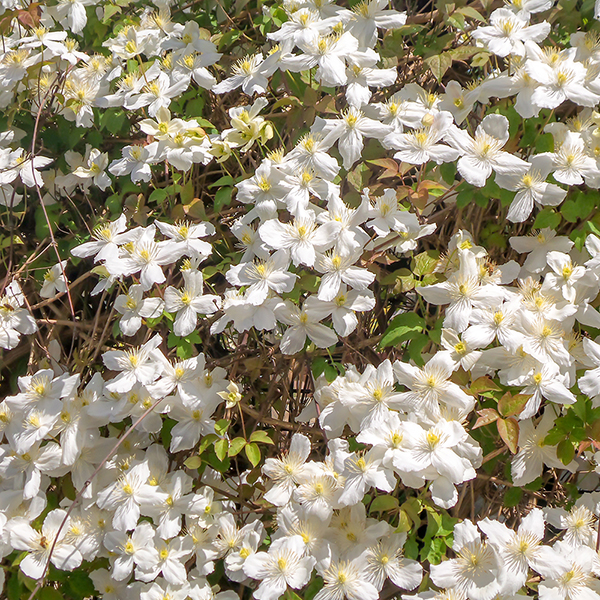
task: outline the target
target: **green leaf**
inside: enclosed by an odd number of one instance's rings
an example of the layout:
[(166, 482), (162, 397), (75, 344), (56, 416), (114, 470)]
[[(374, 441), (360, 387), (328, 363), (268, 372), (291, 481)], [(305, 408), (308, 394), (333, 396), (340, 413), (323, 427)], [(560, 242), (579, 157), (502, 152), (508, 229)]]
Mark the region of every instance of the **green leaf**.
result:
[(112, 4), (108, 4), (104, 6), (104, 12), (102, 20), (102, 24), (107, 24), (111, 17), (121, 12), (121, 7)]
[(235, 42), (242, 34), (242, 32), (238, 30), (232, 29), (227, 31), (221, 36), (217, 43), (219, 51), (223, 50)]
[(226, 419), (221, 419), (215, 423), (215, 431), (217, 435), (222, 436), (226, 433), (230, 424), (230, 422)]
[(579, 219), (579, 211), (576, 202), (573, 200), (568, 200), (563, 203), (560, 212), (563, 217), (567, 222), (574, 223)]
[(495, 409), (489, 408), (485, 408), (477, 411), (479, 417), (471, 429), (476, 429), (480, 427), (488, 425), (496, 421), (500, 418), (498, 414)]
[(347, 174), (347, 181), (360, 193), (365, 187), (371, 173), (367, 165), (361, 162), (352, 170)]
[(483, 23), (487, 21), (477, 10), (470, 6), (463, 6), (465, 7), (458, 8), (456, 12), (458, 12), (469, 18), (471, 18)]
[(292, 590), (288, 587), (280, 600), (302, 600), (302, 598)]
[(168, 191), (164, 188), (158, 188), (151, 193), (148, 198), (148, 202), (155, 202), (159, 204), (163, 202), (168, 196)]
[(184, 465), (188, 468), (194, 470), (199, 468), (202, 464), (202, 460), (200, 456), (196, 455), (195, 455), (188, 458), (184, 461)]
[(433, 273), (438, 262), (439, 258), (439, 253), (434, 250), (429, 250), (415, 256), (412, 261), (411, 267), (415, 275), (422, 276)]
[(248, 443), (245, 447), (245, 452), (247, 457), (251, 464), (255, 467), (260, 463), (261, 457), (261, 453), (260, 449), (258, 445), (254, 443)]
[(228, 456), (232, 457), (237, 455), (246, 446), (247, 442), (244, 438), (240, 437), (235, 437), (230, 443), (228, 452)]
[(517, 421), (511, 417), (506, 419), (500, 419), (496, 420), (498, 432), (512, 454), (516, 454), (518, 446), (519, 426)]
[(426, 538), (431, 538), (437, 535), (440, 528), (442, 524), (441, 517), (435, 510), (435, 509), (427, 505), (427, 527), (425, 535)]
[(399, 520), (398, 525), (395, 531), (397, 533), (409, 532), (413, 525), (413, 523), (407, 512), (401, 509), (398, 514)]
[(424, 61), (431, 71), (439, 83), (442, 79), (447, 70), (451, 67), (452, 63), (452, 57), (449, 53), (443, 52), (443, 53), (429, 57)]
[(269, 444), (273, 445), (274, 443), (272, 439), (269, 436), (266, 431), (262, 430), (255, 430), (251, 435), (249, 441), (252, 442)]
[(420, 334), (410, 341), (408, 348), (408, 355), (417, 365), (422, 367), (426, 363), (422, 355), (424, 348), (429, 344), (430, 340), (428, 335), (424, 334)]
[(80, 599), (93, 597), (95, 594), (95, 587), (88, 573), (82, 570), (76, 570), (70, 573), (69, 573), (64, 586), (68, 588), (69, 597)]
[(223, 459), (225, 460), (219, 460), (219, 459), (214, 452), (209, 452), (206, 456), (206, 462), (213, 468), (220, 473), (225, 473), (229, 470), (231, 462), (228, 456)]
[(380, 347), (383, 348), (399, 344), (409, 339), (413, 339), (422, 333), (425, 327), (425, 323), (424, 319), (413, 312), (407, 312), (399, 315), (392, 320), (389, 325), (380, 342)]
[(444, 539), (440, 537), (431, 540), (430, 544), (429, 549), (425, 558), (431, 564), (436, 565), (440, 563), (445, 555), (446, 555), (447, 547), (446, 543)]
[(229, 175), (227, 175), (220, 178), (212, 184), (208, 185), (208, 189), (215, 187), (227, 186), (231, 186), (234, 182), (233, 178)]
[(554, 428), (547, 434), (543, 441), (544, 445), (552, 446), (556, 445), (565, 439), (565, 433), (558, 428)]
[(205, 129), (208, 128), (216, 129), (214, 125), (208, 120), (204, 118), (200, 117), (194, 117), (194, 119), (198, 124), (201, 127)]
[(520, 394), (516, 394), (514, 397), (510, 392), (506, 392), (501, 398), (498, 403), (498, 411), (502, 416), (507, 417), (515, 416), (521, 413), (531, 396), (532, 395)]
[(219, 213), (223, 207), (231, 202), (233, 188), (229, 187), (223, 187), (216, 192), (213, 205), (215, 213)]
[(181, 202), (186, 205), (191, 203), (194, 198), (194, 182), (190, 179), (181, 189), (180, 194)]
[(538, 214), (534, 222), (533, 227), (535, 229), (542, 229), (548, 227), (552, 229), (556, 229), (560, 224), (561, 220), (561, 216), (552, 208), (547, 207), (538, 213)]
[[(459, 46), (459, 47), (452, 49), (448, 51), (453, 60), (458, 60), (456, 61), (464, 60), (468, 58), (481, 51), (481, 48), (474, 46)], [(461, 12), (460, 10), (456, 12)]]
[(456, 173), (456, 164), (453, 162), (447, 162), (449, 163), (444, 163), (438, 167), (443, 179), (447, 184), (452, 185), (454, 181)]
[(328, 360), (323, 357), (318, 357), (312, 361), (312, 368), (313, 376), (317, 378), (324, 373), (326, 378), (329, 383), (333, 382), (338, 376), (339, 374), (335, 367), (329, 364)]
[(221, 438), (215, 442), (214, 447), (215, 454), (220, 461), (224, 460), (228, 452), (228, 440), (225, 438)]
[(471, 61), (471, 67), (482, 67), (486, 65), (489, 61), (491, 53), (487, 51), (481, 51), (475, 55)]
[(567, 439), (563, 439), (557, 446), (557, 456), (561, 461), (564, 465), (568, 465), (574, 458), (575, 454), (575, 448), (572, 442)]
[(8, 580), (6, 587), (6, 593), (8, 600), (20, 600), (22, 590), (23, 586), (19, 579), (17, 573), (13, 573)]
[(303, 600), (313, 600), (317, 593), (323, 588), (324, 582), (322, 578), (318, 576), (314, 576), (313, 578), (304, 590), (303, 595)]
[(56, 589), (47, 585), (40, 589), (37, 594), (37, 598), (40, 600), (64, 600), (63, 595)]
[(504, 495), (503, 505), (507, 508), (513, 507), (518, 505), (522, 498), (523, 492), (521, 488), (517, 487), (513, 487), (508, 489)]
[(201, 454), (219, 438), (216, 434), (208, 434), (202, 438), (198, 449), (198, 453)]
[(490, 391), (499, 391), (502, 389), (487, 375), (486, 375), (479, 378), (472, 383), (469, 389), (470, 392), (475, 395), (479, 395), (485, 392)]
[(369, 508), (369, 513), (378, 512), (384, 512), (393, 510), (399, 508), (399, 502), (397, 497), (389, 495), (378, 495), (372, 502)]
[(110, 133), (114, 135), (118, 134), (127, 122), (127, 118), (123, 110), (112, 108), (102, 112), (99, 119), (100, 129), (105, 129)]
[(390, 277), (392, 279), (388, 283), (395, 283), (394, 292), (397, 293), (406, 292), (414, 289), (417, 282), (414, 277), (413, 273), (408, 268), (402, 268), (394, 272), (384, 278), (384, 285), (386, 277)]

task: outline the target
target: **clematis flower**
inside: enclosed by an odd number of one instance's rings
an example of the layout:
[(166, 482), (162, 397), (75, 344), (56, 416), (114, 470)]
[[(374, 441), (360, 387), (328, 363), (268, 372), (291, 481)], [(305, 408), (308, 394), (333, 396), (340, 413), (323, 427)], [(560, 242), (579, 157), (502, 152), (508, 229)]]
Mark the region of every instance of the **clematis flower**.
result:
[[(71, 571), (79, 566), (83, 560), (79, 551), (65, 541), (68, 528), (69, 519), (65, 510), (56, 509), (49, 512), (45, 518), (41, 528), (41, 532), (36, 531), (23, 519), (18, 522), (13, 522), (13, 526), (10, 530), (10, 543), (15, 549), (29, 552), (20, 563), (20, 568), (25, 575), (34, 579), (39, 579), (45, 571), (49, 559), (55, 567), (62, 570)], [(66, 526), (60, 527), (66, 519)]]
[(508, 8), (497, 8), (490, 16), (490, 25), (479, 27), (471, 33), (472, 37), (483, 42), (491, 52), (498, 56), (503, 57), (513, 54), (519, 56), (525, 56), (525, 47), (524, 42), (529, 40), (537, 42), (541, 42), (549, 35), (551, 27), (549, 22), (544, 22), (530, 26), (527, 19), (516, 14)]
[(194, 331), (196, 327), (198, 314), (210, 315), (216, 312), (220, 305), (220, 297), (210, 294), (203, 294), (203, 277), (201, 271), (184, 272), (185, 285), (182, 291), (170, 286), (165, 291), (165, 311), (170, 312), (175, 312), (176, 316), (173, 325), (173, 331), (175, 335), (185, 337)]
[(105, 352), (102, 356), (103, 361), (108, 369), (121, 372), (117, 376), (106, 384), (106, 388), (111, 392), (126, 393), (131, 390), (136, 383), (147, 385), (154, 382), (160, 375), (163, 368), (162, 363), (157, 360), (158, 347), (162, 341), (161, 335), (157, 334), (142, 346), (128, 351), (118, 350), (112, 350)]
[(304, 556), (304, 545), (299, 535), (288, 538), (280, 538), (272, 543), (268, 552), (257, 552), (249, 556), (243, 564), (243, 571), (249, 577), (260, 580), (260, 585), (253, 595), (258, 600), (277, 600), (286, 590), (288, 586), (294, 589), (300, 589), (307, 583), (310, 578), (316, 559), (311, 556)]
[(465, 595), (471, 600), (490, 600), (498, 594), (501, 588), (498, 579), (500, 568), (498, 557), (492, 545), (482, 541), (476, 526), (468, 519), (454, 526), (454, 540), (452, 548), (458, 557), (444, 561), (437, 565), (431, 565), (431, 578), (435, 585), (444, 588), (453, 588)]
[(458, 170), (469, 184), (482, 188), (493, 171), (501, 174), (518, 175), (523, 174), (528, 168), (528, 163), (514, 155), (501, 150), (509, 139), (508, 124), (508, 119), (502, 115), (491, 114), (485, 117), (477, 127), (474, 139), (465, 131), (454, 126), (449, 129), (445, 136), (448, 143), (459, 151), (461, 155), (457, 164)]
[(278, 459), (266, 458), (262, 471), (274, 483), (263, 498), (276, 506), (282, 506), (288, 503), (297, 484), (302, 482), (307, 472), (305, 464), (311, 450), (310, 440), (302, 434), (293, 434), (289, 451)]
[(530, 215), (535, 203), (544, 206), (557, 206), (566, 198), (567, 191), (554, 184), (547, 183), (546, 179), (552, 170), (552, 162), (546, 157), (539, 155), (532, 158), (530, 170), (521, 175), (507, 175), (497, 174), (495, 178), (496, 183), (502, 188), (517, 192), (511, 204), (507, 217), (512, 222), (524, 222)]
[(560, 573), (560, 558), (553, 549), (543, 544), (544, 532), (544, 516), (542, 510), (535, 507), (521, 522), (516, 532), (511, 530), (504, 524), (488, 518), (479, 521), (478, 526), (487, 536), (489, 541), (496, 549), (501, 560), (502, 568), (500, 577), (505, 590), (509, 593), (516, 593), (526, 582), (529, 571), (529, 567), (548, 576), (557, 577)]
[(134, 466), (116, 481), (98, 492), (96, 504), (99, 508), (113, 511), (112, 525), (118, 531), (123, 532), (135, 528), (139, 518), (142, 504), (153, 504), (160, 500), (154, 488), (147, 483), (150, 475), (150, 470), (147, 462), (143, 462)]

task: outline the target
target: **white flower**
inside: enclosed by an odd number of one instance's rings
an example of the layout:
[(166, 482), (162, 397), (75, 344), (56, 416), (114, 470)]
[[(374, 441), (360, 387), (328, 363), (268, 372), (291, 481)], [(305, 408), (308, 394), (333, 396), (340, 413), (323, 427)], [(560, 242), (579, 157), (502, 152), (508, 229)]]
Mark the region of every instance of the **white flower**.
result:
[[(347, 84), (346, 65), (346, 58), (352, 53), (358, 57), (358, 40), (348, 31), (339, 36), (334, 34), (320, 36), (318, 39), (313, 39), (298, 43), (303, 54), (296, 56), (288, 55), (282, 61), (285, 68), (293, 72), (306, 71), (317, 66), (316, 79), (324, 85), (338, 86)], [(373, 64), (372, 57), (368, 55), (368, 63)]]
[(379, 541), (376, 545), (369, 548), (366, 553), (367, 566), (366, 571), (368, 580), (375, 585), (378, 590), (382, 589), (387, 577), (397, 586), (406, 590), (413, 590), (421, 583), (423, 576), (423, 569), (417, 561), (404, 558), (402, 554), (402, 548), (406, 540), (406, 533), (393, 534)]
[(289, 253), (285, 250), (279, 250), (266, 259), (237, 265), (231, 268), (226, 274), (227, 282), (237, 286), (248, 286), (244, 300), (253, 305), (260, 305), (266, 300), (270, 289), (277, 293), (290, 292), (293, 288), (298, 276), (287, 271), (290, 261)]
[(349, 30), (358, 40), (361, 47), (371, 48), (375, 46), (377, 39), (377, 28), (392, 29), (400, 28), (406, 23), (407, 17), (406, 13), (384, 8), (389, 4), (389, 0), (363, 0), (353, 7), (353, 14), (348, 26)]
[(304, 556), (304, 545), (300, 536), (281, 538), (272, 543), (268, 552), (257, 552), (248, 556), (243, 565), (243, 571), (248, 576), (262, 581), (253, 594), (257, 600), (277, 600), (286, 590), (288, 586), (294, 589), (301, 589), (309, 581), (316, 559), (311, 556)]
[(117, 176), (130, 175), (131, 181), (135, 183), (139, 181), (149, 182), (151, 178), (151, 172), (150, 165), (153, 161), (157, 146), (155, 143), (154, 145), (144, 146), (139, 145), (131, 146), (125, 146), (122, 150), (123, 158), (113, 160), (108, 168), (111, 173)]
[(213, 225), (207, 222), (196, 223), (192, 223), (188, 221), (181, 221), (171, 224), (155, 221), (156, 224), (161, 232), (175, 242), (178, 247), (180, 254), (191, 257), (191, 262), (196, 266), (212, 253), (212, 245), (209, 243), (198, 238), (214, 235), (215, 229)]
[(332, 560), (328, 568), (321, 573), (324, 580), (324, 586), (316, 595), (314, 600), (344, 600), (345, 597), (349, 600), (376, 600), (379, 596), (377, 589), (373, 584), (369, 582), (367, 573), (363, 571), (357, 563), (345, 560)]
[(149, 569), (158, 563), (158, 553), (154, 545), (154, 529), (150, 523), (142, 522), (136, 527), (132, 534), (128, 534), (123, 531), (110, 531), (105, 536), (103, 542), (106, 547), (115, 557), (112, 563), (111, 575), (115, 580), (120, 581), (128, 579), (135, 565), (143, 569)]
[(301, 482), (304, 478), (306, 469), (305, 464), (311, 449), (310, 441), (306, 436), (299, 434), (293, 434), (289, 452), (277, 459), (267, 458), (263, 467), (263, 473), (272, 480), (274, 484), (264, 496), (265, 500), (277, 506), (282, 506), (288, 503), (297, 484)]
[(189, 271), (184, 273), (185, 286), (181, 291), (171, 286), (165, 290), (165, 311), (170, 312), (177, 312), (173, 326), (174, 335), (185, 337), (196, 329), (198, 314), (210, 315), (216, 312), (220, 305), (220, 297), (210, 294), (203, 295), (203, 277), (201, 271)]
[(574, 472), (578, 466), (575, 461), (566, 466), (557, 458), (556, 447), (544, 444), (545, 437), (554, 426), (555, 417), (551, 408), (546, 408), (542, 417), (536, 427), (531, 419), (522, 420), (519, 424), (519, 436), (518, 443), (519, 451), (513, 458), (511, 466), (512, 479), (515, 485), (522, 486), (532, 482), (542, 474), (544, 464), (554, 468), (565, 469)]
[(416, 165), (420, 165), (432, 160), (439, 164), (456, 160), (460, 155), (459, 150), (438, 143), (446, 134), (453, 121), (453, 117), (449, 112), (441, 111), (434, 116), (433, 121), (429, 127), (406, 133), (393, 132), (387, 135), (382, 142), (383, 146), (398, 150), (394, 156), (397, 160)]
[(221, 94), (232, 91), (241, 86), (243, 92), (249, 95), (260, 93), (265, 93), (268, 83), (268, 77), (273, 74), (277, 66), (272, 60), (265, 60), (262, 54), (256, 54), (239, 60), (232, 68), (233, 75), (213, 87), (212, 91), (217, 94)]
[(140, 513), (140, 504), (145, 503), (152, 504), (157, 501), (156, 490), (147, 483), (150, 473), (148, 463), (144, 462), (134, 466), (116, 481), (98, 493), (96, 503), (98, 507), (114, 511), (112, 522), (113, 527), (118, 531), (126, 531), (136, 527)]
[(509, 139), (508, 119), (502, 115), (491, 114), (486, 116), (477, 127), (474, 139), (465, 131), (453, 126), (447, 132), (445, 138), (450, 144), (460, 152), (461, 156), (457, 164), (458, 170), (469, 184), (482, 188), (493, 171), (503, 174), (511, 174), (516, 175), (524, 173), (529, 165), (523, 160), (507, 152), (501, 150)]
[(158, 347), (162, 341), (161, 336), (157, 334), (142, 346), (129, 351), (113, 350), (105, 352), (102, 356), (103, 362), (110, 369), (121, 373), (105, 385), (110, 392), (127, 393), (138, 382), (144, 385), (152, 383), (160, 376), (163, 366), (157, 360)]
[(339, 151), (343, 159), (343, 165), (346, 170), (350, 169), (360, 157), (363, 149), (363, 137), (382, 139), (392, 131), (390, 127), (368, 117), (358, 108), (352, 106), (342, 113), (342, 118), (337, 120), (317, 118), (312, 130), (325, 136), (322, 143), (331, 145), (337, 142)]
[(500, 593), (500, 587), (498, 579), (499, 569), (498, 558), (492, 546), (481, 541), (481, 537), (475, 525), (469, 520), (456, 524), (454, 530), (454, 540), (452, 548), (458, 557), (443, 562), (437, 565), (431, 565), (431, 578), (434, 584), (442, 588), (455, 588), (467, 595), (470, 600), (490, 600)]
[(360, 291), (364, 290), (372, 283), (375, 278), (375, 274), (366, 269), (354, 266), (362, 254), (362, 250), (357, 249), (347, 255), (343, 255), (334, 250), (325, 254), (318, 254), (315, 266), (316, 270), (323, 273), (317, 296), (320, 300), (327, 301), (332, 301), (338, 294), (341, 288), (342, 283), (345, 283), (352, 288)]
[(119, 326), (122, 332), (128, 336), (134, 335), (140, 329), (142, 322), (142, 318), (156, 318), (161, 315), (164, 307), (164, 301), (159, 298), (143, 298), (143, 291), (142, 286), (138, 284), (134, 284), (129, 289), (127, 293), (118, 296), (115, 301), (115, 310), (123, 315), (119, 322)]
[(535, 507), (521, 522), (517, 531), (512, 531), (504, 524), (498, 521), (485, 518), (478, 523), (479, 528), (488, 536), (489, 541), (497, 550), (501, 559), (503, 588), (508, 593), (515, 593), (524, 585), (527, 579), (530, 567), (546, 576), (550, 574), (557, 576), (561, 570), (558, 566), (560, 559), (553, 549), (543, 544), (544, 532), (544, 518), (542, 510)]
[(485, 43), (491, 52), (502, 57), (512, 54), (519, 56), (525, 56), (525, 46), (523, 42), (530, 40), (537, 42), (541, 42), (549, 35), (551, 27), (547, 21), (533, 25), (528, 25), (528, 20), (516, 14), (508, 8), (497, 8), (490, 16), (490, 26), (479, 27), (471, 33), (472, 37)]
[(276, 219), (271, 219), (263, 223), (258, 230), (260, 236), (264, 243), (274, 249), (284, 249), (289, 250), (293, 262), (296, 266), (303, 264), (310, 267), (314, 265), (317, 251), (324, 252), (335, 244), (337, 234), (341, 227), (339, 223), (331, 221), (319, 227), (315, 221), (314, 213), (308, 211), (302, 216), (297, 216), (293, 222), (284, 224)]
[(524, 222), (530, 215), (535, 203), (544, 206), (555, 206), (560, 204), (565, 198), (567, 191), (554, 184), (545, 181), (552, 169), (552, 164), (547, 157), (540, 155), (532, 158), (530, 170), (520, 175), (505, 175), (497, 174), (495, 180), (500, 187), (517, 192), (511, 204), (507, 217), (511, 222)]
[(361, 292), (357, 290), (352, 290), (348, 291), (345, 285), (342, 285), (339, 292), (333, 300), (329, 301), (324, 301), (313, 295), (309, 296), (305, 301), (304, 308), (309, 318), (318, 321), (331, 316), (334, 329), (340, 337), (345, 337), (349, 335), (356, 329), (358, 322), (355, 312), (362, 312), (372, 310), (376, 303), (372, 292), (368, 290)]
[(130, 236), (123, 233), (126, 229), (126, 217), (124, 213), (117, 220), (110, 222), (105, 225), (99, 225), (94, 228), (92, 232), (92, 237), (94, 241), (87, 242), (75, 247), (70, 253), (77, 257), (82, 258), (95, 255), (95, 262), (106, 260), (117, 259), (118, 255), (118, 244), (124, 243), (129, 241)]
[[(579, 547), (575, 553), (569, 548), (565, 548), (558, 546), (561, 551), (553, 569), (542, 573), (546, 578), (539, 583), (539, 600), (572, 600), (582, 598), (593, 600), (600, 598), (600, 583), (595, 576), (598, 558), (596, 553), (591, 548)], [(555, 576), (554, 571), (559, 571)]]
[(382, 464), (386, 450), (379, 446), (375, 446), (365, 453), (352, 454), (345, 460), (343, 474), (345, 478), (344, 488), (338, 500), (342, 506), (352, 506), (359, 503), (369, 488), (374, 487), (385, 492), (392, 492), (397, 484), (392, 470)]
[(294, 354), (302, 350), (307, 336), (317, 347), (326, 348), (336, 344), (338, 340), (336, 333), (329, 328), (319, 322), (320, 318), (310, 313), (305, 309), (301, 309), (288, 300), (276, 305), (274, 312), (277, 320), (290, 326), (286, 331), (281, 341), (280, 345), (281, 351), (285, 354)]
[(0, 298), (0, 347), (10, 349), (15, 348), (19, 341), (20, 334), (33, 334), (37, 329), (37, 323), (27, 309), (21, 308), (24, 303), (24, 296), (17, 281), (13, 281), (5, 288), (4, 293)]
[(448, 353), (440, 352), (435, 355), (426, 363), (422, 369), (404, 362), (396, 361), (393, 366), (396, 377), (399, 383), (408, 387), (411, 391), (400, 394), (399, 403), (404, 410), (424, 410), (426, 414), (436, 422), (440, 416), (440, 403), (462, 410), (470, 409), (473, 405), (474, 399), (463, 391), (458, 385), (449, 380), (453, 372), (453, 362)]
[[(66, 511), (61, 509), (56, 509), (48, 513), (44, 521), (40, 532), (36, 531), (24, 520), (13, 521), (13, 525), (10, 529), (10, 543), (14, 549), (29, 551), (20, 563), (20, 567), (24, 574), (33, 579), (38, 579), (44, 574), (48, 560), (58, 569), (71, 571), (79, 566), (82, 561), (82, 556), (73, 546), (63, 541), (67, 533), (69, 520)], [(58, 530), (66, 519), (65, 526)]]
[(596, 366), (596, 368), (588, 370), (578, 381), (578, 386), (582, 392), (591, 398), (594, 398), (600, 395), (600, 345), (585, 337), (583, 341), (583, 346), (585, 354)]
[(467, 329), (472, 313), (474, 308), (497, 305), (504, 297), (504, 290), (498, 285), (481, 285), (479, 274), (480, 273), (476, 258), (471, 252), (460, 252), (459, 257), (459, 269), (445, 282), (417, 288), (418, 293), (428, 302), (434, 304), (451, 304), (446, 310), (444, 326), (453, 329), (460, 334)]
[(546, 257), (549, 251), (558, 251), (568, 253), (573, 246), (573, 242), (568, 238), (564, 236), (557, 236), (555, 231), (549, 228), (545, 228), (536, 235), (520, 236), (514, 236), (508, 239), (512, 248), (520, 253), (530, 253), (522, 267), (532, 273), (536, 273), (543, 270), (547, 263)]
[[(457, 452), (457, 446), (467, 440), (467, 433), (459, 422), (440, 419), (436, 424), (427, 430), (414, 427), (414, 434), (408, 438), (406, 446), (410, 455), (410, 462), (421, 467), (413, 469), (417, 472), (422, 471), (425, 478), (433, 480), (431, 488), (432, 498), (437, 505), (445, 508), (449, 508), (455, 505), (459, 498), (454, 485), (474, 477), (474, 473), (469, 462), (461, 457)], [(432, 467), (435, 471), (430, 473)]]
[(156, 283), (163, 283), (166, 279), (161, 267), (165, 265), (170, 264), (179, 258), (181, 254), (181, 248), (178, 243), (171, 241), (155, 242), (156, 228), (154, 224), (142, 230), (136, 239), (127, 243), (121, 250), (122, 257), (120, 261), (124, 275), (130, 275), (140, 272), (139, 278), (144, 290), (148, 290)]
[(102, 153), (96, 149), (89, 149), (85, 162), (85, 166), (78, 167), (72, 174), (86, 182), (90, 179), (100, 190), (104, 190), (112, 184), (110, 177), (106, 175), (105, 170), (108, 166), (108, 153)]
[[(555, 108), (565, 101), (570, 100), (581, 106), (595, 106), (599, 101), (600, 97), (585, 87), (587, 70), (583, 63), (567, 59), (559, 61), (552, 65), (547, 64), (539, 60), (531, 59), (525, 63), (525, 68), (530, 77), (539, 83), (532, 95), (531, 99), (534, 104), (543, 108)], [(574, 53), (575, 49), (571, 48), (569, 53)]]
[(600, 171), (595, 159), (588, 155), (582, 138), (579, 134), (569, 131), (560, 145), (556, 144), (557, 146), (554, 153), (546, 154), (553, 160), (554, 178), (559, 182), (568, 185), (582, 185), (584, 182), (592, 187), (598, 187), (600, 184)]

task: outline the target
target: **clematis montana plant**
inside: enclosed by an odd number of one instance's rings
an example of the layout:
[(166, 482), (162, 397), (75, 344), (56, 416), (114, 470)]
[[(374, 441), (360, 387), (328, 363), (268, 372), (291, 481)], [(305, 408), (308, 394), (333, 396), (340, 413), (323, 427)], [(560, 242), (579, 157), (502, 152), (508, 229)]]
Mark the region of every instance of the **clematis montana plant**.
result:
[(590, 0), (513, 0), (502, 6), (487, 2), (304, 1), (60, 0), (43, 3), (0, 0), (0, 561), (0, 596), (9, 600), (60, 599), (151, 600), (431, 600), (491, 600), (528, 597), (544, 600), (600, 600), (600, 22), (600, 9)]

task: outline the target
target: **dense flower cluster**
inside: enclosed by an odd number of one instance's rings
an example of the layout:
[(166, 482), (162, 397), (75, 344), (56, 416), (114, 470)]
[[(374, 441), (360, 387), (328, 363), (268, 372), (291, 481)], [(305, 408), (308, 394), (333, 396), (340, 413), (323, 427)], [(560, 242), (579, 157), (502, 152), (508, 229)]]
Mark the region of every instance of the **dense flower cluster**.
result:
[[(287, 451), (264, 460), (254, 441), (274, 443), (263, 430), (233, 439), (226, 426), (250, 392), (211, 356), (196, 352), (175, 358), (166, 350), (205, 326), (208, 336), (223, 336), (223, 351), (234, 353), (234, 334), (252, 334), (263, 345), (290, 358), (308, 348), (325, 350), (345, 341), (379, 302), (375, 264), (381, 257), (409, 257), (438, 228), (431, 216), (435, 201), (413, 209), (393, 185), (362, 189), (358, 202), (344, 198), (344, 185), (372, 139), (420, 184), (425, 174), (441, 182), (440, 165), (456, 165), (452, 178), (482, 189), (491, 181), (511, 195), (510, 222), (526, 222), (536, 206), (560, 206), (573, 186), (600, 187), (600, 44), (593, 33), (573, 32), (568, 48), (546, 42), (552, 25), (534, 16), (553, 7), (550, 0), (519, 0), (491, 12), (489, 23), (460, 34), (505, 65), (467, 88), (452, 80), (439, 95), (411, 81), (389, 95), (399, 73), (380, 53), (382, 37), (406, 25), (407, 14), (388, 8), (387, 0), (365, 0), (350, 10), (326, 1), (283, 1), (286, 20), (266, 37), (271, 45), (234, 63), (226, 76), (216, 39), (184, 10), (156, 0), (103, 42), (103, 54), (78, 48), (93, 6), (101, 19), (113, 4), (76, 0), (41, 7), (28, 26), (21, 23), (25, 6), (5, 0), (0, 65), (0, 107), (25, 106), (39, 117), (47, 111), (91, 132), (105, 110), (125, 109), (137, 138), (116, 153), (98, 143), (65, 154), (66, 173), (17, 126), (0, 133), (0, 206), (15, 212), (31, 201), (44, 208), (123, 183), (160, 187), (162, 172), (186, 179), (196, 166), (222, 165), (259, 148), (254, 170), (231, 184), (242, 207), (233, 218), (213, 223), (197, 219), (131, 224), (126, 213), (97, 222), (90, 235), (47, 270), (37, 293), (45, 302), (69, 293), (68, 261), (84, 260), (97, 278), (91, 297), (119, 290), (110, 309), (116, 334), (140, 344), (109, 343), (95, 372), (70, 372), (59, 364), (30, 365), (29, 374), (17, 377), (18, 391), (0, 401), (0, 558), (22, 552), (17, 566), (24, 575), (38, 581), (52, 568), (69, 572), (89, 564), (95, 591), (106, 600), (235, 600), (249, 587), (257, 600), (275, 600), (287, 591), (313, 586), (315, 600), (375, 600), (388, 582), (421, 600), (487, 600), (518, 595), (534, 587), (541, 600), (598, 600), (600, 593), (597, 521), (600, 513), (598, 492), (584, 493), (571, 507), (530, 507), (514, 527), (489, 516), (453, 523), (452, 555), (439, 563), (405, 550), (410, 528), (367, 507), (383, 494), (415, 500), (420, 510), (437, 515), (454, 507), (486, 459), (474, 432), (486, 418), (513, 450), (509, 486), (526, 486), (552, 468), (561, 476), (600, 471), (591, 445), (567, 458), (547, 437), (570, 406), (587, 399), (590, 411), (600, 407), (600, 343), (580, 332), (600, 329), (600, 237), (590, 233), (581, 245), (549, 228), (509, 238), (510, 246), (521, 260), (496, 264), (467, 230), (459, 230), (411, 298), (427, 314), (444, 307), (439, 343), (422, 363), (385, 359), (360, 367), (350, 364), (336, 377), (319, 376), (298, 420), (320, 436), (320, 447), (306, 434), (292, 433)], [(282, 73), (309, 74), (311, 84), (340, 89), (343, 108), (329, 118), (315, 116), (292, 148), (268, 148), (278, 134), (273, 115), (285, 105), (269, 97)], [(8, 274), (0, 299), (0, 348), (11, 350), (40, 327), (17, 272)], [(509, 98), (523, 121), (571, 102), (573, 118), (544, 125), (553, 138), (552, 152), (513, 147), (508, 117), (495, 111), (495, 99)], [(202, 88), (216, 98), (235, 91), (248, 97), (226, 111), (228, 126), (220, 131), (204, 118), (180, 113), (179, 99)], [(218, 230), (230, 232), (238, 257), (222, 269), (222, 287), (207, 283), (206, 266), (220, 242)], [(216, 470), (193, 462), (210, 445), (221, 460), (244, 449), (255, 471)], [(487, 381), (510, 396), (510, 410), (483, 408), (476, 381)], [(75, 493), (65, 494), (57, 482), (68, 479)], [(153, 330), (161, 320), (170, 338)], [(403, 306), (387, 317), (408, 314)]]

